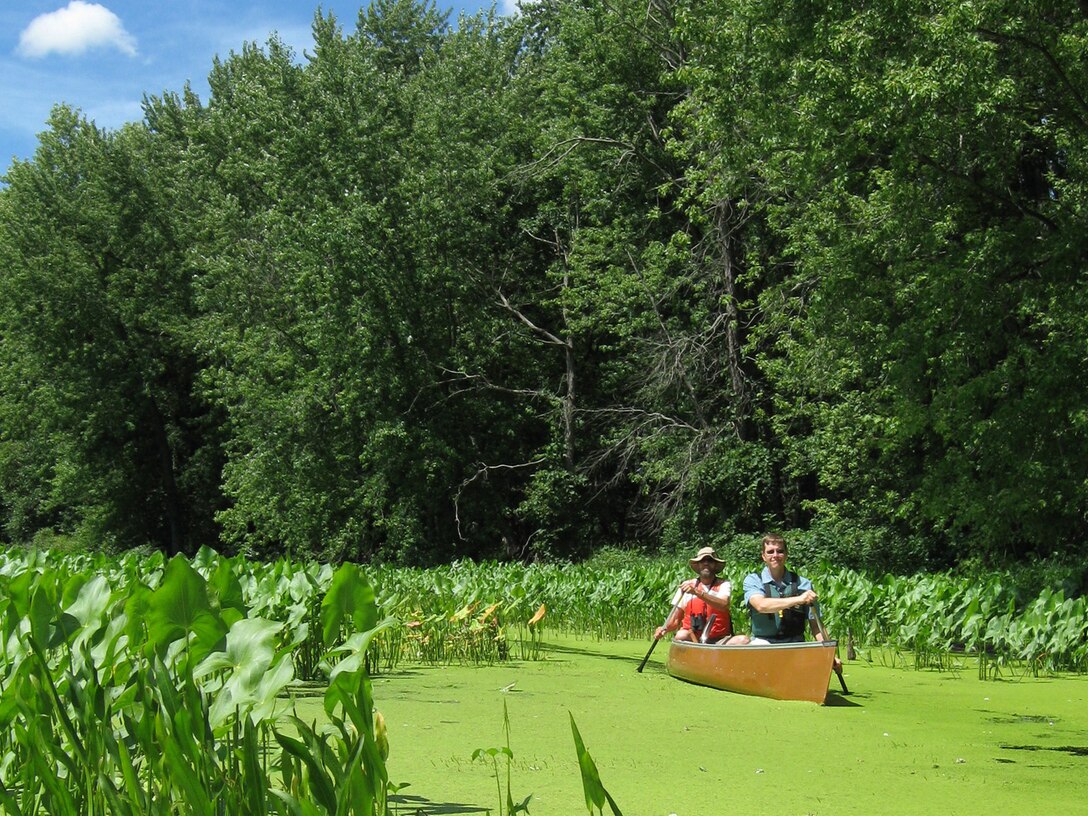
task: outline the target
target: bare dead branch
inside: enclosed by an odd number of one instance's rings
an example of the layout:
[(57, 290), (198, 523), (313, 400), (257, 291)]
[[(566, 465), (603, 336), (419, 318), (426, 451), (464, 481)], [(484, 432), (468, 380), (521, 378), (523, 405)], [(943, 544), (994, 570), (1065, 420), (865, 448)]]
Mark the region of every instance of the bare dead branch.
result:
[(568, 341), (562, 340), (550, 332), (538, 326), (534, 323), (522, 312), (510, 303), (510, 302), (503, 293), (499, 290), (498, 295), (501, 305), (517, 318), (521, 322), (544, 339), (547, 343), (566, 348), (570, 345)]
[(480, 463), (475, 474), (463, 481), (458, 488), (454, 498), (455, 521), (458, 537), (462, 541), (466, 540), (461, 532), (461, 521), (459, 511), (459, 502), (464, 490), (471, 484), (482, 477), (486, 480), (491, 471), (506, 470), (511, 470), (529, 467), (534, 467), (544, 463), (546, 458), (541, 457), (527, 462), (513, 464), (503, 464), (488, 465)]
[[(540, 158), (521, 167), (521, 171), (527, 173), (533, 168), (543, 164), (554, 167), (560, 163), (583, 144), (592, 144), (625, 148), (620, 160), (628, 154), (635, 155), (635, 147), (629, 143), (609, 138), (576, 136), (556, 142)], [(562, 154), (552, 158), (561, 149)]]
[[(538, 389), (528, 389), (514, 388), (497, 384), (480, 374), (473, 374), (459, 370), (455, 370), (440, 366), (439, 370), (449, 378), (435, 382), (435, 386), (454, 386), (455, 390), (441, 401), (450, 398), (459, 394), (484, 390), (494, 391), (515, 396), (539, 399), (554, 403), (559, 403), (561, 398), (549, 391)], [(461, 384), (465, 387), (455, 388)]]
[(605, 408), (579, 409), (577, 413), (587, 415), (602, 414), (636, 416), (648, 421), (653, 420), (658, 420), (658, 427), (680, 428), (699, 434), (700, 429), (680, 419), (660, 413), (633, 407), (613, 407)]

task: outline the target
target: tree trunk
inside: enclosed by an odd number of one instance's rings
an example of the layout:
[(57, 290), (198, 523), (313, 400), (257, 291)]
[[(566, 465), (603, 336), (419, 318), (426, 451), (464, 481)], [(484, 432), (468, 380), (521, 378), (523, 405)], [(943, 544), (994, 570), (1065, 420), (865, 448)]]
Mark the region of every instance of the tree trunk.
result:
[(742, 365), (742, 345), (739, 328), (739, 313), (736, 294), (736, 282), (737, 268), (733, 243), (728, 223), (727, 211), (731, 209), (728, 204), (722, 203), (716, 207), (715, 223), (721, 260), (722, 284), (724, 295), (726, 357), (732, 390), (732, 403), (735, 431), (738, 438), (743, 441), (750, 441), (753, 436), (750, 418), (750, 395)]
[(167, 545), (170, 556), (184, 553), (184, 540), (180, 499), (174, 471), (174, 459), (165, 425), (165, 420), (155, 399), (151, 397), (150, 402), (152, 418), (154, 425), (155, 444), (157, 449), (160, 481), (164, 494), (164, 510), (166, 517), (168, 538)]
[[(564, 305), (562, 311), (565, 332), (564, 347), (566, 382), (565, 392), (562, 401), (562, 423), (563, 427), (565, 460), (569, 471), (573, 473), (575, 462), (575, 446), (574, 423), (575, 401), (575, 360), (573, 342), (569, 329), (566, 306)], [(569, 287), (569, 272), (564, 272), (564, 291)]]

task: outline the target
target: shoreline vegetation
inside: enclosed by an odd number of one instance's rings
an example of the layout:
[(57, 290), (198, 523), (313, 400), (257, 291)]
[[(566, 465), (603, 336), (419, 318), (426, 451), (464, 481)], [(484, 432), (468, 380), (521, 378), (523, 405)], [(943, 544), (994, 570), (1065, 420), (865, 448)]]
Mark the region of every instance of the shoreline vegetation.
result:
[[(642, 675), (635, 670), (663, 601), (673, 565), (661, 562), (623, 568), (554, 567), (461, 563), (434, 570), (253, 562), (203, 551), (193, 560), (135, 553), (114, 557), (8, 550), (0, 558), (0, 605), (6, 635), (0, 666), (0, 804), (13, 813), (168, 813), (176, 802), (204, 812), (293, 813), (290, 802), (313, 801), (332, 814), (338, 801), (352, 801), (355, 813), (410, 813), (453, 802), (464, 812), (516, 813), (529, 794), (531, 813), (570, 814), (590, 789), (605, 809), (633, 813), (691, 813), (704, 788), (677, 784), (677, 779), (726, 780), (756, 792), (773, 780), (788, 781), (786, 798), (809, 813), (868, 813), (886, 789), (903, 794), (883, 812), (920, 813), (954, 789), (999, 785), (993, 801), (1024, 805), (1046, 780), (1080, 779), (1085, 753), (1086, 677), (989, 655), (927, 654), (859, 644), (846, 670), (853, 692), (823, 707), (742, 697), (681, 683), (665, 676), (659, 655)], [(815, 761), (802, 761), (776, 743), (745, 742), (772, 727), (816, 734)], [(622, 598), (644, 609), (641, 637), (601, 626)], [(721, 752), (692, 759), (684, 740), (713, 734), (720, 722), (732, 733)], [(876, 582), (884, 603), (905, 594), (901, 585)], [(908, 598), (899, 613), (908, 619), (921, 602)], [(933, 600), (944, 596), (925, 585), (918, 592)], [(836, 604), (828, 592), (825, 615), (830, 622)], [(1046, 619), (1059, 624), (1064, 601)], [(1031, 628), (1023, 615), (1011, 618), (1015, 627)], [(1041, 595), (1024, 606), (1037, 611)]]
[[(510, 659), (538, 659), (544, 632), (605, 641), (648, 637), (666, 611), (677, 584), (689, 576), (685, 560), (610, 551), (584, 563), (533, 564), (461, 561), (426, 569), (387, 565), (351, 566), (370, 588), (387, 626), (368, 643), (367, 664), (372, 674), (393, 671), (408, 663), (488, 665)], [(902, 655), (895, 661), (921, 668), (951, 668), (964, 656), (976, 658), (980, 677), (1088, 670), (1088, 597), (1048, 585), (1056, 570), (1051, 566), (1008, 571), (870, 576), (858, 571), (805, 563), (798, 558), (796, 566), (811, 576), (820, 593), (824, 623), (832, 637), (862, 653)], [(293, 631), (295, 673), (303, 680), (315, 679), (325, 670), (320, 609), (336, 573), (332, 565), (282, 559), (270, 563), (226, 556), (204, 547), (192, 560), (139, 550), (121, 555), (60, 553), (18, 548), (5, 550), (0, 557), (0, 575), (47, 581), (64, 598), (73, 603), (88, 580), (114, 600), (157, 586), (169, 565), (183, 562), (207, 583), (210, 597), (232, 605), (229, 619), (241, 612), (279, 622)], [(723, 572), (737, 587), (757, 562), (729, 557)], [(733, 595), (733, 618), (741, 630), (748, 621), (740, 592)]]

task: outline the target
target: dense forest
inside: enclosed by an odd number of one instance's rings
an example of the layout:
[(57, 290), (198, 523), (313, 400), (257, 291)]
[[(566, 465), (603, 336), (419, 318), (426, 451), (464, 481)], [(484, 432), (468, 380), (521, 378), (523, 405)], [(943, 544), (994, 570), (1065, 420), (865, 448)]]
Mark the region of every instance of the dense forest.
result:
[(893, 570), (1088, 553), (1088, 394), (1081, 380), (1088, 349), (1088, 4), (965, 0), (859, 3), (750, 0), (539, 0), (514, 17), (449, 18), (428, 2), (375, 0), (349, 29), (318, 11), (312, 53), (295, 54), (280, 41), (245, 45), (212, 64), (206, 101), (187, 88), (146, 97), (143, 121), (105, 132), (78, 112), (58, 105), (32, 159), (12, 165), (0, 194), (0, 521), (4, 540), (21, 543), (65, 536), (87, 545), (194, 553), (203, 544), (244, 554), (429, 564), (465, 557), (578, 558), (601, 546), (688, 549), (771, 528), (793, 530), (809, 549), (845, 565)]

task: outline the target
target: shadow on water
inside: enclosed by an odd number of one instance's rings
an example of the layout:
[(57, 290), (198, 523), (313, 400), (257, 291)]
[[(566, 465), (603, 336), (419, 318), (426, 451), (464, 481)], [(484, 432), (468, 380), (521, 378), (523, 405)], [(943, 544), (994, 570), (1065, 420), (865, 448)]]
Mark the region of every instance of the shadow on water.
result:
[(641, 662), (642, 658), (637, 656), (632, 656), (609, 654), (604, 653), (590, 649), (578, 648), (566, 645), (545, 645), (544, 649), (549, 653), (578, 655), (622, 662), (637, 666)]
[(1052, 725), (1060, 719), (1057, 717), (1042, 715), (1027, 715), (1014, 714), (1010, 715), (996, 715), (988, 718), (990, 722), (1005, 724), (1037, 724), (1048, 723)]
[(321, 681), (299, 680), (290, 684), (280, 691), (277, 696), (280, 698), (287, 698), (302, 699), (323, 696), (328, 685), (327, 681)]
[[(291, 683), (279, 692), (277, 696), (282, 699), (302, 699), (323, 697), (328, 687), (328, 680), (298, 680)], [(419, 676), (420, 672), (411, 670), (398, 670), (390, 672), (375, 672), (371, 674), (372, 679), (394, 679), (409, 678)]]
[(829, 690), (824, 702), (825, 707), (862, 707), (862, 703), (857, 700), (858, 697), (864, 699), (866, 695), (859, 695), (854, 692), (849, 692), (849, 698), (843, 693)]
[(1016, 745), (1002, 744), (1000, 747), (1005, 750), (1030, 751), (1049, 751), (1068, 754), (1072, 756), (1088, 757), (1088, 746), (1053, 746), (1031, 745)]
[(393, 813), (415, 816), (452, 816), (456, 814), (490, 814), (490, 809), (468, 804), (447, 802), (433, 802), (422, 797), (406, 795), (391, 795), (388, 801), (394, 806)]

